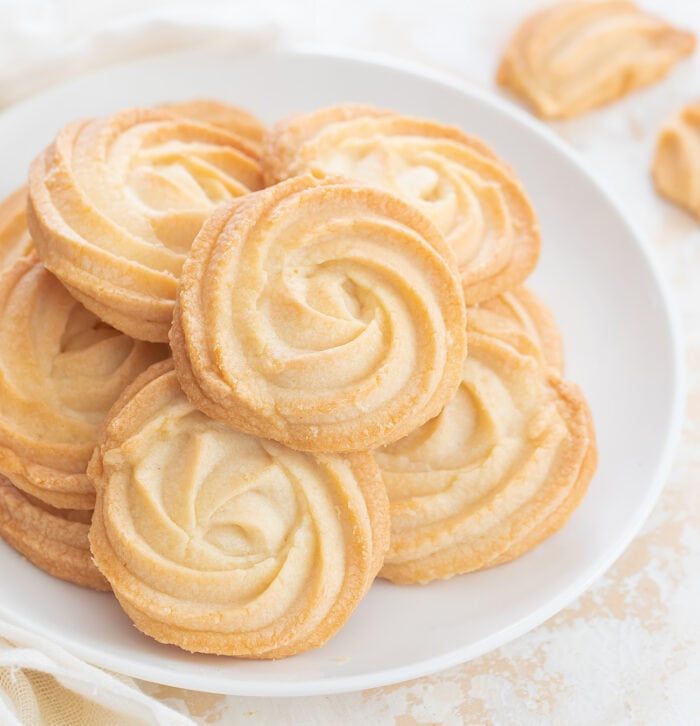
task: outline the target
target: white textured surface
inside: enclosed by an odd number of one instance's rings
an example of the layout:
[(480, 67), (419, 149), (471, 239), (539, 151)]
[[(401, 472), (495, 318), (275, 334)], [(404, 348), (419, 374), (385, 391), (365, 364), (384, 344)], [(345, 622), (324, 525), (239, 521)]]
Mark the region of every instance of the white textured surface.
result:
[[(700, 95), (700, 56), (699, 52), (663, 82), (596, 113), (553, 128), (575, 148), (656, 249), (663, 270), (677, 296), (686, 336), (689, 394), (687, 421), (677, 463), (661, 500), (644, 530), (614, 568), (575, 604), (527, 636), (476, 661), (428, 678), (359, 694), (291, 700), (272, 700), (211, 696), (144, 684), (144, 689), (205, 723), (384, 724), (480, 723), (515, 724), (697, 724), (700, 702), (700, 491), (697, 485), (700, 462), (700, 230), (694, 221), (655, 197), (648, 172), (656, 131), (663, 119), (684, 103)], [(285, 40), (318, 42), (387, 53), (432, 65), (490, 89), (499, 51), (518, 19), (543, 3), (512, 0), (391, 1), (278, 3), (262, 0), (250, 5), (261, 19), (276, 21)], [(61, 48), (61, 42), (76, 42), (81, 33), (133, 10), (142, 3), (124, 2), (62, 16), (57, 2), (42, 30), (35, 31), (36, 49)], [(645, 0), (642, 4), (700, 33), (700, 5), (692, 0)], [(248, 4), (199, 2), (197, 8), (227, 15), (227, 27), (235, 27), (235, 5)], [(20, 4), (28, 23), (46, 4), (32, 1)], [(8, 50), (0, 21), (0, 61)], [(150, 13), (167, 3), (149, 2)], [(96, 54), (97, 61), (109, 60), (108, 54)]]

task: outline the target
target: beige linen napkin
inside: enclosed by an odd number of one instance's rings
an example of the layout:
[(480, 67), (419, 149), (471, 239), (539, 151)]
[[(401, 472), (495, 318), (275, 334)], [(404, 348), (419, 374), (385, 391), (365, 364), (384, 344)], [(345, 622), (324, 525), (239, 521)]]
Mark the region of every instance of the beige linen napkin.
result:
[(178, 713), (143, 693), (132, 679), (111, 674), (85, 663), (43, 638), (0, 620), (0, 722), (5, 726), (72, 726), (76, 725), (123, 726), (127, 724), (156, 724), (160, 726), (191, 726), (194, 722), (188, 717)]

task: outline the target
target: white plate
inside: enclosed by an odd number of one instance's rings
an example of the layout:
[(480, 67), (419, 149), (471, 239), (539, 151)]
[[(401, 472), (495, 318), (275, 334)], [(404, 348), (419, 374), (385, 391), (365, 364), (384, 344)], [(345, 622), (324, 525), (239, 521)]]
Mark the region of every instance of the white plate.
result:
[(553, 308), (564, 332), (568, 376), (583, 385), (594, 412), (601, 464), (583, 503), (563, 531), (515, 563), (423, 587), (399, 587), (379, 580), (343, 630), (321, 649), (278, 662), (255, 662), (222, 657), (189, 655), (173, 647), (162, 646), (135, 631), (111, 595), (91, 592), (56, 580), (34, 568), (3, 543), (0, 547), (0, 613), (50, 638), (82, 658), (115, 671), (165, 684), (220, 693), (276, 696), (322, 694), (363, 689), (421, 676), (478, 656), (534, 628), (575, 598), (620, 555), (648, 514), (664, 483), (680, 427), (682, 391), (679, 346), (666, 296), (647, 251), (614, 204), (561, 142), (529, 117), (485, 93), (406, 66), (315, 54), (271, 54), (243, 57), (191, 53), (170, 55), (114, 67), (64, 83), (0, 115), (0, 193), (8, 192), (24, 180), (28, 163), (62, 124), (78, 116), (106, 113), (124, 106), (211, 95), (243, 105), (269, 122), (289, 112), (347, 100), (369, 102), (454, 123), (486, 139), (520, 174), (539, 214), (543, 236), (543, 256), (531, 283)]

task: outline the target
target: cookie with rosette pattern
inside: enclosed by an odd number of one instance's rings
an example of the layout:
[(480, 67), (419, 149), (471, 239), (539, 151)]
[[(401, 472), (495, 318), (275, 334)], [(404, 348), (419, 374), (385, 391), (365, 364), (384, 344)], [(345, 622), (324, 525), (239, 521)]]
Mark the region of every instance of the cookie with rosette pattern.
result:
[(537, 219), (523, 187), (512, 170), (482, 141), (453, 126), (364, 106), (342, 105), (283, 120), (271, 130), (263, 157), (263, 168), (270, 181), (309, 172), (319, 177), (338, 175), (378, 186), (401, 197), (424, 213), (442, 232), (456, 257), (467, 303), (471, 304), (488, 299), (519, 284), (533, 271), (539, 256), (540, 239)]
[(390, 499), (392, 532), (391, 543), (381, 575), (396, 583), (423, 583), (477, 570), (510, 561), (542, 542), (564, 525), (584, 495), (595, 470), (597, 458), (594, 431), (590, 412), (581, 390), (545, 364), (531, 345), (524, 346), (521, 338), (497, 322), (490, 332), (484, 319), (480, 329), (469, 333), (470, 352), (464, 364), (461, 386), (443, 412), (400, 441), (375, 453)]
[(184, 266), (171, 337), (176, 370), (186, 395), (205, 413), (238, 429), (306, 451), (362, 451), (396, 440), (438, 413), (456, 390), (466, 349), (465, 306), (449, 247), (436, 228), (418, 210), (380, 189), (342, 180), (320, 180), (308, 176), (296, 177), (245, 198), (214, 213), (204, 225)]
[(106, 325), (69, 295), (65, 288), (31, 255), (21, 259), (0, 275), (0, 471), (20, 489), (59, 509), (92, 509), (94, 502), (94, 492), (85, 470), (95, 444), (97, 432), (108, 410), (128, 383), (149, 366), (167, 355), (167, 346), (135, 340)]
[(122, 607), (140, 630), (157, 640), (191, 651), (254, 658), (279, 658), (317, 647), (331, 637), (346, 621), (368, 589), (382, 563), (389, 536), (388, 503), (378, 470), (371, 454), (311, 454), (295, 451), (272, 441), (245, 434), (211, 419), (188, 402), (168, 360), (144, 372), (114, 406), (88, 470), (96, 485), (97, 501), (89, 537), (97, 566), (110, 583)]
[(138, 339), (165, 342), (171, 322), (178, 279), (188, 249), (206, 217), (218, 206), (263, 186), (257, 149), (248, 140), (222, 129), (157, 109), (133, 109), (107, 117), (73, 122), (60, 131), (53, 143), (35, 159), (30, 169), (28, 219), (30, 231), (41, 260), (83, 305), (112, 326)]

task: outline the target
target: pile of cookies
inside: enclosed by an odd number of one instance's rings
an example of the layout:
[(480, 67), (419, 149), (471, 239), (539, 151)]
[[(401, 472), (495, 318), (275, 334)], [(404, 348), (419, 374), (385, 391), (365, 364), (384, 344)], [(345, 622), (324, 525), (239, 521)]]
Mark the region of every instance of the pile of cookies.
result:
[(550, 311), (523, 283), (537, 264), (541, 242), (536, 215), (516, 174), (487, 144), (457, 128), (368, 106), (342, 105), (284, 119), (268, 130), (250, 114), (216, 101), (194, 101), (73, 122), (32, 162), (27, 189), (19, 189), (0, 208), (0, 512), (0, 531), (7, 542), (45, 571), (79, 585), (111, 591), (137, 627), (151, 637), (191, 651), (273, 659), (319, 646), (342, 627), (377, 575), (397, 583), (425, 583), (501, 564), (525, 553), (562, 526), (585, 493), (597, 462), (591, 415), (580, 389), (563, 378), (562, 342)]

